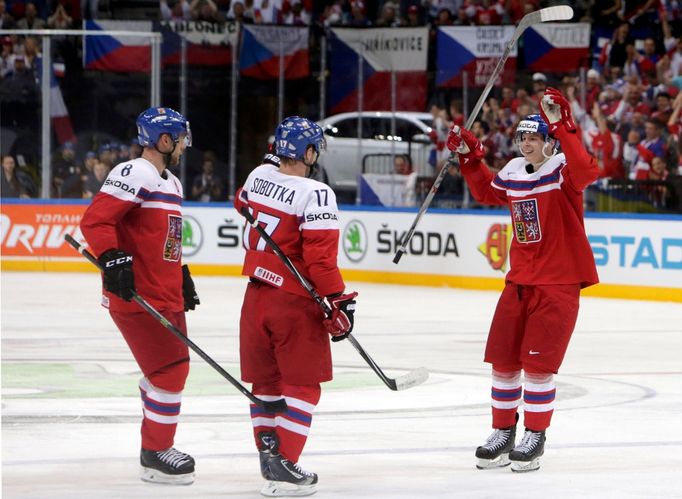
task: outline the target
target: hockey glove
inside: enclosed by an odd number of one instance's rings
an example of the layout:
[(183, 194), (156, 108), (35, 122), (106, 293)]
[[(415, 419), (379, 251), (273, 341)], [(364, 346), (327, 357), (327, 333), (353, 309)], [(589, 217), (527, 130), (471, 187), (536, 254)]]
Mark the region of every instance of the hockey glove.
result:
[(100, 255), (98, 260), (103, 270), (103, 287), (109, 292), (121, 298), (126, 301), (131, 301), (135, 290), (133, 268), (133, 256), (119, 249), (110, 249)]
[(549, 127), (549, 134), (553, 137), (560, 126), (563, 124), (566, 130), (572, 133), (576, 131), (576, 127), (572, 115), (571, 106), (567, 99), (556, 89), (548, 87), (545, 92), (540, 102), (540, 112), (543, 118)]
[(194, 283), (189, 270), (188, 265), (182, 265), (182, 270), (183, 280), (182, 285), (184, 304), (184, 311), (194, 310), (196, 306), (200, 304), (200, 300), (196, 292)]
[(325, 327), (331, 336), (332, 341), (336, 342), (341, 341), (347, 337), (353, 330), (355, 306), (356, 304), (355, 297), (359, 294), (356, 292), (351, 292), (353, 293), (333, 295), (326, 298), (331, 308), (331, 313), (329, 317), (323, 321)]
[(485, 154), (483, 147), (480, 141), (468, 130), (455, 125), (449, 132), (447, 142), (447, 146), (450, 151), (459, 153), (460, 159), (460, 163), (466, 165), (472, 159), (482, 159)]

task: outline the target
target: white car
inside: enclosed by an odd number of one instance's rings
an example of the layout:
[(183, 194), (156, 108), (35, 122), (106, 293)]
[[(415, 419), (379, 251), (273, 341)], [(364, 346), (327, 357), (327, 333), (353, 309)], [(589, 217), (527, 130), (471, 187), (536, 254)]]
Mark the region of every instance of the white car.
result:
[(429, 154), (434, 147), (430, 137), (433, 117), (430, 113), (412, 112), (369, 111), (362, 113), (362, 128), (360, 133), (357, 112), (344, 113), (330, 116), (318, 122), (324, 131), (327, 142), (327, 150), (319, 157), (320, 173), (319, 179), (331, 186), (336, 193), (339, 203), (355, 203), (359, 175), (364, 172), (381, 173), (393, 173), (393, 156), (399, 154), (409, 154), (413, 168), (419, 175), (433, 175), (433, 169), (428, 163)]

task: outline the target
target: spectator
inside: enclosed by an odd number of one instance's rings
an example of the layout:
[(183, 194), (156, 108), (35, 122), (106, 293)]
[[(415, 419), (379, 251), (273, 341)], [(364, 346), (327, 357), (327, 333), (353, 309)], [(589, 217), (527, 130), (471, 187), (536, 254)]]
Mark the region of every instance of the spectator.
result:
[(454, 207), (455, 202), (461, 203), (464, 192), (464, 181), (458, 164), (454, 162), (447, 162), (447, 173), (443, 178), (437, 194), (440, 200), (439, 206), (444, 208), (444, 205), (454, 205), (451, 207)]
[[(213, 0), (192, 0), (190, 7), (190, 11), (193, 19), (197, 21), (218, 22), (222, 21), (217, 7)], [(241, 13), (243, 14), (244, 3), (240, 1), (235, 1), (233, 4), (233, 8), (236, 12), (238, 4), (241, 7)], [(235, 20), (239, 20), (235, 16)]]
[(254, 22), (258, 24), (276, 24), (278, 20), (279, 12), (277, 5), (279, 5), (277, 1), (271, 0), (262, 0), (259, 7), (254, 8)]
[(590, 149), (597, 161), (599, 168), (599, 178), (614, 178), (619, 179), (624, 177), (623, 170), (621, 148), (621, 137), (614, 133), (615, 123), (611, 120), (607, 120), (601, 110), (599, 105), (595, 103), (592, 110), (592, 118), (597, 125), (597, 129), (588, 132), (591, 139)]
[(168, 0), (160, 0), (160, 9), (161, 19), (165, 21), (187, 21), (192, 19), (192, 15), (189, 3), (187, 0), (179, 0), (174, 3), (172, 7), (169, 5)]
[(650, 118), (658, 121), (661, 123), (667, 123), (673, 111), (670, 94), (666, 92), (659, 92), (656, 96), (655, 101), (656, 105), (653, 111), (650, 115)]
[(301, 0), (284, 0), (282, 8), (281, 24), (301, 26), (307, 26), (310, 24), (312, 16), (310, 12), (305, 7)]
[(416, 203), (416, 190), (417, 173), (413, 171), (411, 157), (406, 154), (399, 154), (394, 156), (394, 173), (401, 175), (407, 176), (401, 194), (401, 206), (414, 206)]
[(92, 171), (87, 174), (83, 187), (83, 198), (90, 199), (94, 197), (94, 195), (98, 193), (103, 185), (109, 173), (108, 167), (102, 162), (95, 159)]
[(545, 74), (540, 72), (537, 72), (532, 75), (532, 85), (533, 89), (532, 93), (531, 98), (537, 106), (547, 87), (547, 78)]
[(7, 12), (6, 8), (6, 4), (5, 0), (0, 0), (0, 29), (16, 29), (16, 23), (12, 15)]
[(669, 173), (667, 169), (665, 159), (656, 155), (651, 162), (651, 168), (649, 171), (648, 180), (652, 182), (648, 187), (650, 199), (655, 208), (665, 208), (667, 205), (667, 200), (669, 193), (667, 186), (664, 183), (668, 178)]
[(602, 90), (600, 80), (600, 75), (598, 71), (594, 69), (587, 70), (586, 98), (586, 109), (592, 109), (593, 105), (598, 99), (598, 97)]
[(0, 42), (0, 79), (12, 73), (14, 69), (14, 63), (13, 44), (11, 38), (8, 36), (3, 36)]
[(628, 132), (626, 141), (623, 147), (623, 160), (624, 172), (628, 179), (633, 180), (638, 179), (638, 170), (648, 171), (648, 164), (641, 159), (638, 147), (641, 140), (641, 136), (639, 132), (633, 129)]
[(192, 198), (197, 201), (207, 202), (214, 201), (218, 201), (222, 200), (222, 181), (218, 176), (214, 174), (214, 160), (209, 157), (204, 157), (202, 168), (202, 174), (196, 176), (193, 182), (192, 189)]
[(628, 23), (621, 23), (615, 30), (609, 46), (608, 61), (608, 66), (623, 68), (627, 59), (627, 45), (632, 43), (632, 39), (630, 36), (630, 28)]
[(22, 171), (17, 169), (14, 157), (10, 155), (2, 155), (2, 162), (1, 191), (1, 198), (32, 198), (36, 193), (36, 189), (29, 175)]
[(391, 1), (386, 1), (383, 5), (380, 16), (377, 18), (376, 26), (381, 27), (393, 27), (400, 26), (400, 20), (398, 16), (398, 6)]
[(24, 41), (24, 57), (27, 69), (31, 71), (35, 78), (40, 70), (38, 66), (38, 60), (41, 56), (40, 51), (40, 46), (37, 38), (31, 36), (27, 36)]
[(36, 6), (33, 2), (28, 2), (25, 7), (25, 11), (24, 18), (20, 19), (17, 23), (17, 29), (30, 30), (36, 30), (45, 29), (47, 23), (37, 15), (37, 11)]
[(63, 144), (60, 156), (53, 162), (53, 195), (58, 198), (81, 198), (83, 192), (82, 177), (82, 169), (76, 162), (74, 146), (69, 141)]
[(56, 5), (55, 12), (47, 20), (47, 27), (53, 29), (71, 29), (73, 25), (73, 20), (67, 13), (63, 5), (60, 3)]
[(0, 81), (0, 97), (2, 122), (15, 129), (22, 128), (34, 130), (38, 129), (39, 115), (39, 91), (35, 76), (27, 69), (24, 55), (14, 55), (13, 71)]
[(423, 24), (420, 20), (419, 12), (419, 8), (415, 5), (411, 5), (407, 10), (407, 15), (405, 19), (401, 24), (404, 26), (415, 27), (423, 26)]
[(351, 26), (360, 27), (366, 27), (372, 25), (366, 14), (366, 8), (365, 3), (361, 0), (355, 0), (351, 2), (351, 18), (348, 24)]
[(106, 143), (101, 145), (98, 150), (98, 157), (101, 162), (105, 163), (109, 170), (113, 169), (114, 163), (115, 158), (114, 153), (110, 144)]

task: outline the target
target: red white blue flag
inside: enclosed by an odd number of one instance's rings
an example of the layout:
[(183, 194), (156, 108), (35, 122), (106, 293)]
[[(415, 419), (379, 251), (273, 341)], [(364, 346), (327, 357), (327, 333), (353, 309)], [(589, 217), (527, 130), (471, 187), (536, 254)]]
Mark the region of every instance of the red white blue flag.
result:
[[(57, 79), (55, 73), (55, 68), (56, 64), (54, 64), (50, 72), (50, 116), (52, 124), (57, 140), (60, 145), (66, 142), (76, 142), (76, 138), (68, 111), (64, 101), (62, 93)], [(42, 68), (42, 58), (37, 58), (37, 68)], [(39, 80), (42, 76), (42, 70), (38, 69), (38, 74)]]
[(259, 26), (243, 25), (243, 33), (242, 46), (240, 56), (240, 69), (241, 75), (258, 79), (276, 79), (280, 77), (280, 53), (283, 57), (283, 75), (285, 79), (297, 79), (307, 77), (309, 73), (309, 32), (307, 27), (268, 26)]
[(161, 32), (163, 36), (162, 51), (162, 64), (179, 64), (181, 59), (181, 42), (184, 37), (187, 43), (187, 62), (191, 65), (214, 66), (232, 65), (234, 52), (238, 41), (240, 24), (235, 22), (217, 23), (212, 23), (204, 21), (173, 21), (161, 23)]
[[(480, 26), (478, 27), (439, 27), (437, 33), (436, 85), (440, 87), (461, 87), (463, 83), (463, 74), (466, 70), (468, 77), (467, 86), (482, 87), (489, 81), (493, 71), (512, 37), (515, 26)], [(513, 84), (515, 79), (517, 50), (514, 43), (499, 79), (496, 84)]]
[[(366, 111), (392, 110), (391, 81), (393, 72), (396, 78), (395, 89), (395, 109), (403, 111), (421, 111), (426, 108), (427, 81), (428, 28), (373, 28), (365, 29), (335, 28), (331, 29), (329, 58), (331, 74), (329, 81), (329, 109), (330, 115), (359, 109), (360, 90), (362, 90), (362, 109)], [(362, 63), (362, 89), (359, 85), (359, 67)]]
[[(151, 38), (146, 36), (111, 35), (90, 36), (84, 35), (84, 65), (86, 69), (92, 69), (119, 72), (149, 72), (151, 67)], [(96, 21), (86, 21), (86, 29), (96, 31), (124, 31), (151, 32), (154, 24), (150, 21), (132, 21), (98, 20)]]
[(590, 40), (590, 23), (553, 23), (549, 24), (540, 24), (529, 27), (523, 37), (525, 62), (529, 70), (536, 71), (559, 72), (575, 71), (580, 67), (587, 66), (589, 54)]

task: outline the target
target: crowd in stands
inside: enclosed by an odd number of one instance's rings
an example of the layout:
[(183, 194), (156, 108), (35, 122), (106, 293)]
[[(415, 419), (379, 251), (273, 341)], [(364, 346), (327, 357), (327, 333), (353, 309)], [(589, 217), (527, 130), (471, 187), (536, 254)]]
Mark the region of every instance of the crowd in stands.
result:
[[(515, 153), (513, 141), (515, 125), (521, 116), (538, 112), (538, 103), (546, 86), (558, 87), (570, 100), (587, 148), (598, 158), (602, 179), (661, 181), (682, 175), (682, 42), (680, 36), (681, 2), (670, 0), (613, 0), (607, 1), (582, 0), (573, 3), (576, 19), (614, 28), (612, 39), (603, 46), (600, 56), (581, 79), (577, 71), (564, 74), (536, 73), (526, 80), (521, 76), (518, 87), (494, 88), (472, 129), (486, 148), (488, 165), (499, 170)], [(165, 20), (239, 21), (245, 23), (269, 23), (289, 25), (356, 26), (396, 27), (400, 26), (483, 25), (516, 23), (527, 13), (558, 2), (534, 0), (405, 0), (401, 1), (333, 0), (318, 2), (307, 0), (160, 0), (159, 18)], [(39, 129), (39, 94), (37, 61), (40, 57), (40, 43), (37, 37), (12, 35), (0, 37), (0, 95), (3, 101), (3, 127), (9, 115), (12, 119), (11, 127)], [(77, 28), (83, 19), (98, 16), (97, 1), (63, 0), (0, 0), (0, 29)], [(90, 197), (115, 161), (134, 155), (129, 146), (109, 145), (115, 151), (91, 151), (78, 161), (70, 158), (69, 145), (64, 143), (53, 169), (52, 189), (54, 197)], [(454, 124), (464, 125), (462, 100), (448, 95), (447, 100), (432, 98), (431, 111), (434, 117), (434, 154), (432, 160), (433, 172), (438, 173), (449, 155), (444, 145), (448, 129)], [(187, 189), (193, 199), (212, 200), (226, 195), (225, 190), (216, 188), (213, 171), (215, 159), (205, 157), (199, 176)], [(10, 187), (21, 196), (38, 194), (38, 189), (24, 187), (27, 183), (20, 166), (12, 168), (3, 156), (3, 197)], [(458, 192), (463, 188), (456, 169), (449, 169), (450, 178), (443, 184)], [(657, 203), (664, 206), (669, 192), (665, 188), (656, 191)]]

